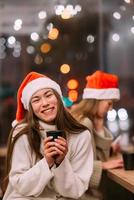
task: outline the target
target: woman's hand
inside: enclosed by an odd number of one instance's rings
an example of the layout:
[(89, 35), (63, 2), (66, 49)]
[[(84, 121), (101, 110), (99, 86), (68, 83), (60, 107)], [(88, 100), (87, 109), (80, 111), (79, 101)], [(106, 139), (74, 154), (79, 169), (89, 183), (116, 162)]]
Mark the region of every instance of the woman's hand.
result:
[(57, 142), (52, 141), (53, 136), (52, 138), (51, 136), (44, 139), (44, 157), (45, 157), (48, 164), (50, 168), (54, 165), (55, 161), (54, 156), (57, 155), (57, 150), (56, 152), (57, 147), (56, 149), (55, 144)]
[(112, 169), (118, 168), (122, 168), (123, 166), (123, 160), (121, 159), (117, 159), (113, 160), (109, 160), (105, 162), (102, 162), (102, 166), (103, 170)]
[(60, 165), (60, 164), (64, 159), (68, 151), (68, 147), (67, 142), (64, 138), (59, 136), (58, 139), (55, 139), (55, 145), (57, 154), (55, 158), (55, 163), (56, 165)]
[(111, 145), (112, 151), (115, 155), (116, 154), (121, 151), (120, 140), (121, 142), (121, 135), (119, 135), (112, 143)]
[(119, 144), (118, 143), (114, 143), (114, 141), (111, 145), (112, 151), (115, 155), (116, 154), (120, 152), (121, 150), (121, 148)]

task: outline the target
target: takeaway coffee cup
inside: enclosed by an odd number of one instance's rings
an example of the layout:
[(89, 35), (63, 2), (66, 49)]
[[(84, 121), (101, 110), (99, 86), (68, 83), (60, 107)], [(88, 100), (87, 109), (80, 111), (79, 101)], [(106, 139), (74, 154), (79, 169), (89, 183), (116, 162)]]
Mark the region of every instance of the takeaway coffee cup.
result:
[(52, 138), (53, 136), (52, 141), (55, 141), (53, 140), (58, 138), (58, 136), (63, 137), (65, 136), (65, 134), (63, 130), (55, 130), (53, 131), (48, 131), (46, 132), (47, 136), (47, 137), (52, 136)]
[[(58, 138), (58, 136), (63, 137), (65, 137), (65, 132), (62, 130), (56, 130), (54, 131), (47, 131), (46, 133), (47, 137), (52, 136), (52, 138), (53, 136), (52, 141), (55, 141), (53, 140)], [(57, 155), (52, 156), (56, 159)]]
[(123, 160), (124, 164), (124, 169), (127, 170), (134, 170), (134, 146), (130, 140), (129, 137), (128, 133), (125, 133), (119, 136), (120, 137), (118, 143), (120, 147)]
[(123, 151), (122, 154), (124, 165), (124, 169), (127, 170), (134, 170), (134, 152), (127, 152)]

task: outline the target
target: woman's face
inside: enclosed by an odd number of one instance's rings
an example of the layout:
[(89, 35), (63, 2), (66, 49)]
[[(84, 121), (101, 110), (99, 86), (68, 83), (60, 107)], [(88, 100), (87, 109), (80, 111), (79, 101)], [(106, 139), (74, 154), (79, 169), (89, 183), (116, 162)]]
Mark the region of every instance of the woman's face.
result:
[(57, 114), (58, 101), (52, 89), (50, 89), (44, 88), (46, 89), (42, 89), (33, 94), (32, 98), (31, 99), (31, 105), (34, 113), (38, 118), (47, 123), (53, 124)]
[(106, 113), (110, 110), (112, 110), (113, 106), (113, 100), (101, 100), (98, 105), (97, 114), (99, 117), (105, 117)]

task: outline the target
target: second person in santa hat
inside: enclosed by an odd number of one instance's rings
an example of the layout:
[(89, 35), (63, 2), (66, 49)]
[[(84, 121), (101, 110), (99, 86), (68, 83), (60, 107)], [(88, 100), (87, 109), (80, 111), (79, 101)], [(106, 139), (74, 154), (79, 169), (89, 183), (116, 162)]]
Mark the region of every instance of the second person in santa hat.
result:
[(87, 76), (86, 81), (87, 81), (86, 86), (83, 92), (82, 100), (71, 109), (71, 113), (78, 121), (87, 126), (92, 134), (92, 142), (94, 153), (94, 167), (92, 176), (89, 185), (89, 189), (86, 194), (87, 194), (87, 199), (98, 200), (102, 199), (102, 193), (97, 189), (101, 186), (103, 170), (110, 169), (121, 167), (123, 167), (123, 163), (122, 159), (108, 160), (110, 154), (110, 150), (113, 139), (113, 137), (109, 130), (104, 126), (104, 120), (107, 112), (112, 109), (114, 101), (120, 100), (120, 92), (118, 86), (118, 78), (116, 75), (108, 73), (99, 70), (91, 75)]

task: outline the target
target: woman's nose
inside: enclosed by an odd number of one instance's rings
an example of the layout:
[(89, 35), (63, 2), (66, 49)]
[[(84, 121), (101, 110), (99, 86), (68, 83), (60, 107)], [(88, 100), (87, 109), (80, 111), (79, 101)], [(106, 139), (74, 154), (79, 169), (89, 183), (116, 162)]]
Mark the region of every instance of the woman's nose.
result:
[(49, 104), (46, 98), (43, 97), (41, 100), (42, 106), (47, 106)]

